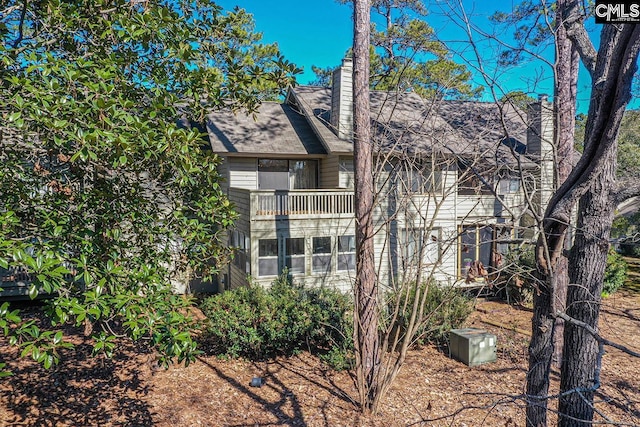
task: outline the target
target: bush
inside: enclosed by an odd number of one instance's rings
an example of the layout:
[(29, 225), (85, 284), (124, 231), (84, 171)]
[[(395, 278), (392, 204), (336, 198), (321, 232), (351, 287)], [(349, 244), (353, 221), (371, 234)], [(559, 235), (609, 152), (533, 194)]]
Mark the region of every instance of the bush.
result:
[[(442, 287), (432, 283), (426, 283), (421, 286), (420, 296), (426, 290), (427, 294), (421, 324), (416, 335), (413, 339), (414, 344), (423, 345), (429, 342), (440, 344), (446, 342), (449, 331), (461, 326), (474, 309), (470, 300), (461, 290), (451, 287)], [(389, 312), (393, 314), (396, 301), (400, 300), (400, 312), (391, 328), (399, 328), (402, 336), (409, 324), (417, 290), (417, 286), (408, 286), (406, 290), (390, 294), (388, 300)], [(383, 318), (383, 324), (387, 323)]]
[(627, 274), (628, 265), (621, 255), (616, 252), (613, 248), (610, 248), (607, 257), (607, 264), (603, 284), (603, 295), (609, 295), (615, 292), (624, 284)]
[[(532, 301), (532, 284), (535, 279), (532, 274), (533, 270), (536, 268), (534, 255), (532, 247), (519, 251), (515, 251), (508, 255), (511, 261), (508, 265), (507, 271), (506, 290), (510, 299), (522, 303)], [(627, 264), (621, 255), (616, 252), (613, 248), (610, 248), (607, 257), (607, 264), (605, 272), (603, 287), (603, 294), (608, 295), (614, 293), (623, 285), (627, 275)]]
[(253, 360), (257, 360), (282, 355), (290, 355), (305, 350), (317, 355), (335, 368), (343, 368), (347, 367), (352, 347), (352, 323), (348, 314), (352, 309), (349, 297), (336, 290), (325, 288), (316, 288), (310, 289), (294, 284), (284, 274), (268, 289), (255, 285), (235, 289), (206, 298), (201, 304), (200, 308), (208, 319), (205, 338), (208, 349), (215, 354), (228, 357), (243, 357)]
[(533, 302), (533, 296), (536, 279), (534, 275), (536, 268), (536, 263), (534, 249), (534, 245), (529, 245), (513, 250), (505, 255), (503, 270), (494, 283), (496, 296), (509, 302), (524, 306), (530, 306)]

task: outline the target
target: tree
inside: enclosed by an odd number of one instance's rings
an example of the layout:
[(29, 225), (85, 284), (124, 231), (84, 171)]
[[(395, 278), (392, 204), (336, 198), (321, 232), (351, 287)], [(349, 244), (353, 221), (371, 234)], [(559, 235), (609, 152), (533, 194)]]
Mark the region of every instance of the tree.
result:
[(569, 276), (571, 285), (568, 289), (564, 346), (565, 355), (561, 371), (560, 426), (590, 425), (594, 415), (593, 400), (595, 391), (599, 386), (598, 376), (602, 343), (593, 332), (597, 330), (602, 287), (614, 210), (619, 202), (639, 192), (637, 187), (620, 188), (616, 182), (617, 139), (624, 113), (631, 96), (632, 81), (637, 70), (640, 47), (640, 28), (632, 24), (604, 24), (600, 34), (600, 46), (596, 52), (583, 25), (586, 16), (577, 3), (562, 4), (567, 33), (575, 45), (592, 79), (592, 91), (586, 127), (586, 137), (582, 157), (565, 182), (551, 200), (546, 215), (545, 234), (553, 255), (559, 252), (557, 237), (566, 231), (566, 223), (569, 205), (579, 201), (578, 220), (574, 244), (569, 253)]
[[(67, 323), (84, 324), (86, 334), (93, 338), (95, 353), (111, 354), (118, 334), (145, 340), (158, 351), (161, 362), (191, 361), (196, 353), (188, 312), (189, 300), (173, 294), (171, 283), (194, 276), (211, 278), (229, 255), (225, 247), (226, 231), (236, 217), (233, 208), (219, 187), (216, 157), (202, 148), (207, 143), (199, 129), (188, 124), (201, 121), (208, 108), (255, 109), (262, 99), (276, 97), (299, 70), (281, 57), (275, 45), (259, 45), (250, 16), (241, 10), (223, 14), (219, 6), (185, 1), (170, 2), (115, 0), (46, 0), (35, 2), (6, 1), (0, 14), (0, 112), (2, 119), (0, 142), (0, 267), (28, 274), (32, 282), (29, 292), (32, 298), (43, 292), (54, 295), (47, 303), (47, 312), (55, 328)], [(5, 334), (26, 353), (50, 366), (58, 360), (58, 347), (67, 346), (60, 331), (42, 331), (32, 322), (23, 322), (3, 304), (0, 315)]]
[[(481, 88), (472, 86), (469, 82), (471, 75), (467, 68), (453, 61), (446, 46), (438, 40), (433, 30), (426, 21), (427, 10), (422, 0), (403, 0), (399, 1), (373, 0), (371, 4), (371, 12), (381, 19), (371, 24), (371, 89), (403, 92), (409, 90), (415, 91), (427, 99), (452, 98), (475, 98), (482, 92)], [(349, 3), (353, 0), (338, 0), (343, 3)]]
[[(563, 426), (590, 425), (594, 415), (593, 396), (599, 385), (598, 375), (603, 341), (596, 333), (611, 224), (615, 207), (621, 200), (638, 192), (636, 187), (621, 191), (615, 180), (617, 137), (624, 112), (630, 98), (631, 84), (637, 65), (640, 32), (632, 25), (604, 25), (600, 35), (601, 44), (598, 51), (592, 45), (583, 23), (586, 15), (577, 1), (558, 1), (556, 18), (559, 26), (556, 38), (559, 48), (570, 47), (565, 54), (559, 54), (559, 67), (566, 67), (564, 78), (555, 81), (559, 98), (557, 133), (563, 136), (571, 135), (575, 128), (575, 121), (570, 116), (575, 110), (576, 95), (574, 89), (576, 51), (593, 79), (592, 94), (586, 125), (584, 150), (582, 157), (550, 200), (544, 215), (543, 229), (537, 245), (537, 264), (540, 275), (538, 295), (535, 301), (528, 390), (527, 426), (547, 425), (546, 410), (552, 342), (551, 325), (558, 316), (566, 322), (564, 338), (564, 355), (561, 366), (561, 385), (559, 411), (559, 424)], [(558, 289), (556, 272), (564, 254), (568, 254), (569, 282), (566, 311), (554, 304)], [(573, 246), (565, 252), (565, 241), (573, 207), (579, 200), (579, 208)]]
[[(623, 114), (629, 100), (638, 54), (638, 31), (631, 25), (603, 25), (600, 37), (601, 42), (599, 51), (592, 45), (584, 25), (586, 15), (581, 2), (571, 1), (550, 3), (526, 1), (515, 8), (515, 18), (530, 17), (533, 23), (519, 24), (517, 30), (521, 43), (504, 58), (509, 61), (525, 52), (543, 60), (540, 50), (548, 36), (548, 29), (556, 28), (557, 43), (570, 48), (567, 37), (573, 46), (560, 59), (566, 67), (565, 80), (556, 80), (558, 97), (563, 89), (561, 82), (565, 82), (566, 96), (558, 103), (565, 113), (575, 108), (575, 95), (571, 92), (576, 50), (590, 74), (593, 82), (590, 107), (586, 120), (584, 152), (580, 160), (551, 198), (540, 224), (542, 231), (536, 247), (536, 259), (538, 275), (528, 378), (527, 395), (527, 425), (540, 426), (547, 424), (548, 385), (552, 351), (552, 326), (556, 317), (566, 321), (561, 369), (560, 425), (588, 425), (593, 417), (593, 393), (599, 386), (600, 359), (605, 345), (615, 345), (601, 338), (596, 331), (612, 214), (619, 201), (637, 194), (637, 186), (618, 186), (611, 171), (615, 169), (617, 145), (616, 140)], [(566, 312), (552, 305), (558, 290), (556, 272), (561, 259), (568, 256), (569, 283)], [(572, 208), (580, 202), (573, 246), (565, 251), (566, 233), (571, 224)], [(556, 136), (566, 136), (576, 128), (565, 121), (556, 120)], [(541, 7), (545, 13), (535, 13)]]
[[(553, 314), (565, 311), (569, 280), (568, 273), (568, 258), (561, 256), (551, 260), (543, 245), (544, 253), (538, 253), (538, 265), (544, 260), (548, 268), (541, 273), (539, 290), (534, 296), (534, 313), (532, 319), (532, 337), (529, 349), (529, 369), (527, 379), (527, 394), (530, 399), (527, 406), (527, 425), (538, 425), (546, 416), (550, 369), (553, 362), (557, 366), (561, 365), (563, 349), (564, 321)], [(556, 151), (555, 181), (557, 187), (561, 186), (568, 177), (573, 167), (575, 137), (577, 88), (579, 58), (577, 50), (567, 34), (565, 24), (568, 7), (573, 1), (559, 0), (557, 4), (558, 8), (555, 17), (555, 46), (556, 58), (554, 64), (554, 111), (555, 115), (554, 136)], [(564, 235), (563, 249), (570, 246), (568, 235)], [(542, 396), (541, 401), (536, 398)]]
[(354, 288), (355, 311), (354, 316), (354, 339), (356, 358), (356, 377), (360, 403), (364, 412), (375, 412), (378, 399), (378, 371), (380, 367), (380, 348), (378, 332), (378, 290), (375, 266), (373, 213), (374, 193), (373, 160), (373, 147), (371, 143), (370, 103), (369, 94), (369, 61), (370, 9), (369, 0), (354, 0), (354, 33), (353, 56), (354, 61), (353, 92), (354, 105), (353, 110), (355, 193), (356, 239), (356, 278)]
[[(433, 308), (429, 299), (436, 291), (430, 288), (438, 263), (423, 264), (426, 249), (433, 246), (431, 230), (440, 207), (448, 201), (452, 193), (451, 187), (437, 195), (439, 172), (458, 166), (455, 156), (436, 156), (434, 147), (427, 148), (419, 155), (404, 140), (414, 133), (423, 134), (425, 141), (433, 139), (427, 124), (443, 98), (470, 98), (481, 92), (468, 83), (469, 74), (463, 66), (456, 65), (447, 57), (448, 52), (443, 44), (435, 40), (432, 29), (424, 21), (425, 8), (421, 1), (375, 1), (370, 4), (371, 11), (380, 14), (386, 23), (383, 31), (376, 31), (375, 26), (371, 26), (371, 42), (365, 51), (363, 41), (354, 39), (353, 57), (356, 66), (366, 56), (373, 70), (368, 80), (370, 88), (388, 92), (390, 96), (372, 111), (363, 89), (362, 74), (354, 73), (354, 151), (356, 203), (362, 210), (356, 210), (356, 237), (359, 257), (355, 287), (356, 303), (356, 373), (361, 405), (364, 411), (375, 413), (402, 366), (409, 348), (422, 340), (427, 332), (425, 327), (438, 311), (446, 311), (447, 301)], [(404, 242), (415, 248), (415, 252), (402, 261), (403, 270), (388, 288), (377, 284), (387, 282), (374, 260), (373, 239), (385, 239), (384, 248), (403, 246)], [(397, 113), (405, 120), (412, 114), (396, 108), (397, 97), (405, 91), (412, 91), (429, 100), (430, 111), (422, 111), (406, 123), (407, 127), (394, 134), (393, 116)], [(400, 222), (412, 223), (415, 230), (425, 230), (418, 235), (398, 231), (398, 217), (409, 218)], [(457, 235), (442, 237), (442, 248), (450, 247), (457, 239)], [(363, 25), (363, 11), (354, 14), (355, 26)], [(326, 81), (327, 70), (315, 69), (319, 81)], [(469, 163), (470, 168), (462, 179), (468, 178), (479, 156)], [(375, 134), (366, 127), (373, 121), (377, 122)], [(393, 199), (392, 207), (380, 201)], [(356, 29), (354, 35), (361, 36), (364, 31)], [(419, 18), (410, 18), (414, 12), (419, 14)], [(416, 188), (419, 180), (424, 188)]]

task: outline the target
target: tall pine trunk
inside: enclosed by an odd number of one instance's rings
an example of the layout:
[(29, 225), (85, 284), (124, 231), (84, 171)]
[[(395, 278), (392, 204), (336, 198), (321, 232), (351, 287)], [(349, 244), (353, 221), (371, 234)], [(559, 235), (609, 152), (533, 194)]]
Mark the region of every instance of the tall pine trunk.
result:
[(375, 412), (377, 403), (378, 382), (378, 372), (380, 364), (378, 326), (378, 293), (375, 268), (374, 247), (373, 207), (374, 199), (373, 155), (370, 126), (369, 65), (370, 6), (369, 0), (354, 0), (354, 33), (353, 56), (354, 62), (353, 85), (354, 110), (353, 114), (354, 132), (355, 202), (357, 267), (354, 291), (355, 303), (355, 323), (356, 375), (361, 408), (366, 413)]
[[(556, 181), (556, 189), (567, 179), (573, 167), (575, 136), (578, 69), (579, 69), (579, 56), (576, 48), (568, 36), (564, 23), (568, 3), (576, 4), (578, 0), (558, 0), (558, 12), (556, 18), (556, 53), (555, 70), (556, 86), (554, 103), (556, 115), (555, 120), (555, 137), (557, 162)], [(566, 307), (567, 292), (569, 280), (568, 273), (568, 259), (562, 255), (558, 260), (555, 270), (556, 279), (554, 297), (551, 303), (552, 307), (552, 313), (564, 312)], [(564, 321), (556, 317), (554, 326), (553, 341), (553, 365), (557, 368), (561, 367), (564, 329)], [(565, 236), (565, 249), (571, 244), (568, 232)]]

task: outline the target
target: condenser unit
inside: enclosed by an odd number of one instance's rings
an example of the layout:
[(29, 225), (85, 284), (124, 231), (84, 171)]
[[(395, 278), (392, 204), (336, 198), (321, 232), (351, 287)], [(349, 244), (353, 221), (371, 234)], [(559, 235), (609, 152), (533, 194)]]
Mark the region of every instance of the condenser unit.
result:
[(464, 363), (469, 366), (475, 366), (496, 361), (496, 336), (481, 329), (473, 328), (465, 328), (461, 329), (452, 329), (449, 334), (450, 346), (450, 356)]

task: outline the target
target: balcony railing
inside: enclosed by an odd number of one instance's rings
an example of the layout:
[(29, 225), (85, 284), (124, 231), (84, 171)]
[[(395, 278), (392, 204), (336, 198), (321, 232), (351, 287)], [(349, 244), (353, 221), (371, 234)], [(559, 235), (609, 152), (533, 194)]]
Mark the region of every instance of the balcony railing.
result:
[(319, 189), (309, 190), (292, 190), (288, 191), (274, 190), (247, 190), (232, 188), (229, 193), (230, 198), (236, 205), (241, 214), (248, 208), (252, 218), (260, 217), (295, 216), (301, 217), (306, 216), (317, 216), (321, 217), (334, 216), (352, 216), (354, 212), (354, 197), (353, 190), (323, 190)]

